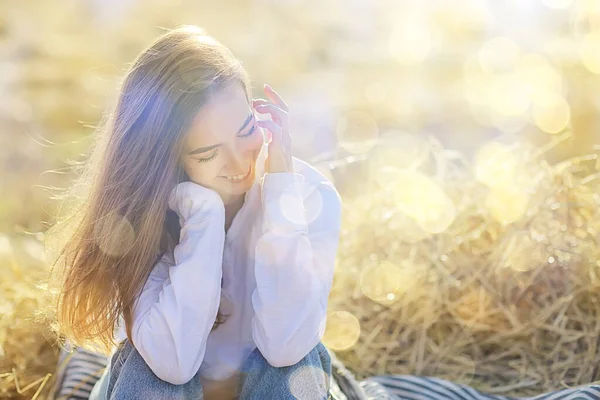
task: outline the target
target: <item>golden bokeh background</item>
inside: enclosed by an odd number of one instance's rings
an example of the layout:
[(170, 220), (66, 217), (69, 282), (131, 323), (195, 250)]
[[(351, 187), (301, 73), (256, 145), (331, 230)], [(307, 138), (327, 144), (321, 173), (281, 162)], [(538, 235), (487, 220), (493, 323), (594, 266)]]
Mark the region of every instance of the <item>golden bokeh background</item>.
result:
[(294, 155), (313, 163), (335, 183), (344, 201), (343, 229), (324, 342), (361, 378), (379, 374), (435, 375), (491, 392), (511, 395), (532, 394), (600, 379), (597, 310), (600, 227), (600, 113), (600, 2), (596, 0), (516, 0), (406, 1), (226, 0), (217, 2), (182, 0), (69, 0), (58, 2), (25, 0), (0, 2), (0, 160), (2, 164), (0, 212), (0, 398), (42, 398), (48, 394), (57, 355), (41, 322), (33, 318), (42, 296), (34, 285), (47, 271), (44, 232), (60, 208), (53, 189), (66, 187), (74, 176), (70, 165), (88, 155), (95, 124), (116, 99), (117, 83), (137, 53), (166, 28), (196, 23), (231, 48), (250, 72), (257, 98), (264, 82), (276, 89), (290, 106)]

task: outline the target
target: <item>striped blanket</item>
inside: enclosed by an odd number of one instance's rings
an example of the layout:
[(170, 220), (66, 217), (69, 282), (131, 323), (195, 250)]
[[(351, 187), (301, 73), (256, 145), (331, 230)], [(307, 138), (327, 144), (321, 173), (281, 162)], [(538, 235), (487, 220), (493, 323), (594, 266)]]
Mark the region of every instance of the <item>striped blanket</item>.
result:
[[(356, 380), (354, 376), (330, 350), (332, 362), (332, 370), (330, 394), (330, 400), (388, 400), (392, 399), (425, 400), (600, 400), (600, 385), (589, 385), (541, 394), (533, 397), (523, 398), (509, 397), (482, 393), (468, 386), (453, 383), (439, 378), (408, 375), (391, 375), (373, 376), (361, 381)], [(56, 400), (79, 400), (88, 399), (92, 388), (103, 372), (108, 362), (108, 357), (77, 348), (69, 351), (62, 351), (58, 361), (57, 378), (53, 393)]]

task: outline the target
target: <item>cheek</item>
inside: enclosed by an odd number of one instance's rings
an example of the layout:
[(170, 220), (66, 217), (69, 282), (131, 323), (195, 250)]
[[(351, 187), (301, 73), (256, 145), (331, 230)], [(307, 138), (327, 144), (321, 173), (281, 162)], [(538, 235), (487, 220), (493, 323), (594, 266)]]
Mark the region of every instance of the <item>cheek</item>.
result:
[(215, 163), (216, 159), (212, 161), (207, 163), (191, 162), (186, 165), (186, 171), (190, 178), (192, 180), (198, 183), (207, 182), (213, 179), (217, 175), (217, 171)]
[(251, 143), (252, 141), (252, 147), (254, 150), (259, 149), (263, 145), (264, 141), (264, 134), (262, 128), (258, 127), (257, 127), (256, 131), (252, 138)]
[(263, 144), (263, 139), (262, 132), (257, 131), (251, 136), (240, 140), (237, 150), (241, 153), (246, 154), (259, 152)]

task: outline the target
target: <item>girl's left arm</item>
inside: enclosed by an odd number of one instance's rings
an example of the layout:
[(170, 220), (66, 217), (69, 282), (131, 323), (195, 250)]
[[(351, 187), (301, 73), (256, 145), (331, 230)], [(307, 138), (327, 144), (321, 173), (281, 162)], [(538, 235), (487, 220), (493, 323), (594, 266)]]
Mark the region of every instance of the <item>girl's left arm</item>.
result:
[(252, 295), (252, 303), (255, 313), (252, 323), (252, 336), (261, 353), (270, 364), (276, 367), (289, 366), (297, 363), (311, 351), (322, 339), (325, 328), (328, 299), (332, 284), (341, 223), (341, 198), (334, 185), (320, 174), (318, 179), (310, 178), (295, 172), (266, 173), (261, 179), (262, 227), (255, 249), (255, 270), (256, 288)]

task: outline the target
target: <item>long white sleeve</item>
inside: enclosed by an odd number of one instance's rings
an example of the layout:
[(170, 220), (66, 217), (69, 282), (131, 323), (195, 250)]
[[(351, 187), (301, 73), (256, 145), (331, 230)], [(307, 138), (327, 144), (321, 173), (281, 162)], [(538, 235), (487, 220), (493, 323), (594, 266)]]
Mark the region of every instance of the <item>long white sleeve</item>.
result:
[(220, 301), (223, 253), (225, 234), (222, 211), (191, 215), (186, 221), (180, 220), (182, 226), (179, 243), (174, 250), (174, 264), (163, 257), (157, 264), (148, 279), (135, 305), (132, 331), (133, 339), (136, 348), (157, 377), (172, 384), (182, 384), (188, 382), (198, 371), (204, 357), (208, 335), (215, 321)]
[(324, 336), (328, 299), (333, 279), (335, 261), (339, 240), (341, 217), (341, 199), (334, 186), (321, 175), (306, 181), (303, 175), (295, 173), (266, 173), (262, 182), (262, 204), (264, 216), (262, 231), (255, 248), (255, 268), (256, 288), (252, 295), (252, 302), (255, 313), (252, 323), (252, 335), (257, 346), (267, 361), (275, 367), (294, 365), (309, 353)]

